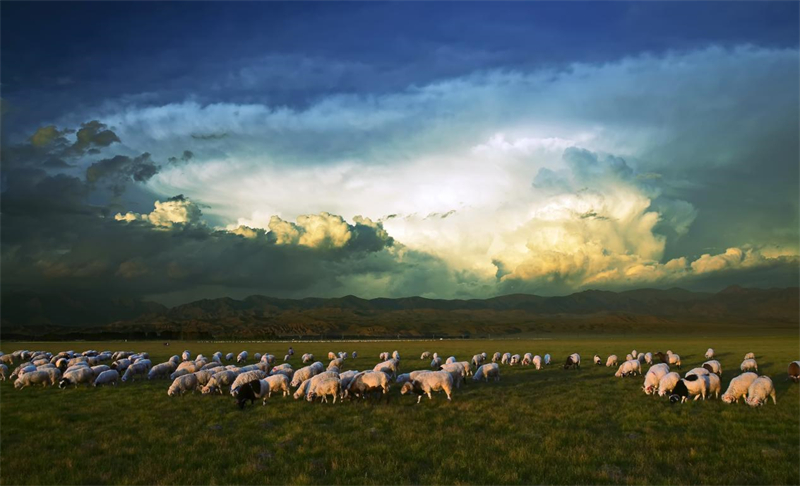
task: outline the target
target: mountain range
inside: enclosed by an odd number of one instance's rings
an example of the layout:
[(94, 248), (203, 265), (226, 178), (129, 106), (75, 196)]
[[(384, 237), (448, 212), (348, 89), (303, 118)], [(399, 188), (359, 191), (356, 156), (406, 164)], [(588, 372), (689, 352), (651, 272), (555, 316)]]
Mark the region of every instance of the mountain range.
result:
[(3, 339), (54, 338), (83, 338), (236, 339), (378, 337), (499, 337), (503, 335), (611, 332), (691, 332), (712, 327), (745, 332), (756, 327), (798, 328), (799, 289), (795, 287), (779, 289), (749, 289), (733, 286), (716, 293), (694, 292), (682, 289), (640, 289), (621, 292), (589, 290), (565, 296), (547, 297), (525, 294), (506, 295), (486, 299), (446, 300), (417, 297), (362, 299), (357, 297), (286, 299), (255, 295), (239, 300), (228, 298), (205, 299), (169, 308), (157, 303), (126, 299), (106, 299), (64, 294), (5, 293), (0, 304)]

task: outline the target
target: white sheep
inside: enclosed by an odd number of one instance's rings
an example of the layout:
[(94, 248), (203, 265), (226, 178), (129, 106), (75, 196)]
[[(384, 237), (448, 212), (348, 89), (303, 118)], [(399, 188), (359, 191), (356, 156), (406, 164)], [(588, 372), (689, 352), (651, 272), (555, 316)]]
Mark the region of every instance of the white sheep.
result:
[(738, 403), (739, 399), (747, 396), (748, 390), (750, 386), (758, 377), (757, 373), (750, 372), (746, 372), (730, 380), (728, 389), (722, 396), (722, 401), (729, 404), (734, 403)]
[(615, 377), (625, 377), (630, 375), (634, 375), (641, 374), (641, 365), (639, 361), (635, 359), (631, 359), (621, 364), (618, 369), (615, 373)]
[(651, 365), (653, 364), (653, 355), (651, 352), (647, 352), (644, 356), (645, 356), (645, 363)]
[(634, 359), (633, 355), (629, 353), (629, 354), (626, 355), (626, 361), (630, 361)]
[(400, 356), (399, 352), (396, 350), (395, 349), (392, 353), (392, 358), (398, 361), (401, 359)]
[(453, 385), (452, 377), (449, 373), (442, 371), (437, 372), (431, 372), (420, 374), (416, 379), (411, 382), (405, 383), (401, 389), (401, 394), (405, 395), (412, 392), (418, 395), (418, 400), (418, 405), (423, 395), (427, 395), (429, 399), (432, 399), (431, 391), (444, 391), (448, 400), (451, 400)]
[(456, 362), (463, 367), (465, 378), (466, 376), (470, 376), (474, 373), (469, 362), (466, 361)]
[(752, 371), (750, 370), (758, 371), (757, 364), (756, 360), (751, 358), (752, 359), (747, 359), (742, 362), (740, 366), (740, 370), (743, 371)]
[(292, 378), (291, 383), (291, 387), (297, 387), (303, 382), (320, 373), (318, 370), (318, 368), (312, 365), (308, 365), (295, 371)]
[(384, 351), (384, 352), (379, 353), (379, 358), (381, 361), (385, 361), (389, 359), (390, 355), (389, 356), (389, 352)]
[(521, 362), (521, 358), (519, 354), (513, 354), (511, 358), (509, 364), (510, 366), (519, 365)]
[(237, 363), (243, 363), (247, 361), (249, 355), (247, 351), (242, 351), (242, 352), (238, 354), (237, 359), (236, 358)]
[(377, 371), (367, 371), (358, 374), (351, 379), (343, 395), (366, 398), (367, 394), (380, 391), (385, 396), (389, 391), (390, 384), (388, 374)]
[(713, 348), (708, 348), (708, 349), (705, 354), (705, 358), (706, 360), (710, 360), (714, 358), (715, 354), (715, 352)]
[(314, 355), (310, 353), (306, 353), (302, 355), (302, 362), (305, 363), (313, 362), (314, 360)]
[(607, 358), (606, 363), (606, 367), (610, 367), (617, 366), (618, 364), (618, 359), (617, 355), (612, 354)]
[(289, 361), (291, 356), (292, 355), (286, 354), (283, 361), (284, 361), (284, 363)]
[(111, 370), (109, 369), (99, 374), (93, 383), (95, 387), (105, 385), (116, 385), (120, 378), (119, 373), (115, 370)]
[(396, 377), (395, 381), (396, 383), (401, 384), (411, 381), (410, 377), (410, 373), (403, 373), (405, 374), (400, 374)]
[(743, 359), (745, 360), (750, 359), (755, 359), (755, 354), (751, 352), (748, 352), (744, 357)]
[(189, 350), (185, 350), (182, 354), (182, 359), (183, 361), (187, 361), (191, 358), (191, 354)]
[(537, 355), (533, 357), (533, 364), (536, 370), (541, 370), (543, 364), (542, 359), (539, 355)]
[[(472, 379), (475, 381), (478, 381), (482, 379), (488, 383), (490, 377), (495, 379), (493, 380), (498, 381), (500, 380), (499, 364), (495, 363), (487, 363), (478, 368), (474, 375)], [(535, 356), (534, 360), (537, 358)]]
[[(485, 358), (483, 354), (477, 354), (472, 357), (471, 361), (472, 365), (474, 365), (476, 369), (482, 365), (485, 359)], [(531, 356), (529, 352), (526, 356), (526, 357)]]
[(205, 387), (200, 390), (204, 394), (208, 394), (216, 392), (223, 394), (223, 386), (232, 386), (238, 375), (238, 371), (229, 370), (221, 371), (214, 374), (208, 381)]
[(709, 370), (705, 369), (707, 368), (698, 367), (686, 372), (684, 376), (687, 377), (694, 375), (703, 376), (710, 374)]
[(563, 367), (565, 370), (571, 368), (576, 368), (580, 369), (581, 356), (577, 353), (572, 353), (567, 359)]
[(328, 353), (328, 358), (329, 360), (333, 360), (337, 359), (337, 357), (335, 353), (331, 351), (329, 352)]
[(720, 362), (716, 360), (710, 360), (703, 363), (702, 367), (706, 369), (711, 373), (717, 374), (717, 375), (721, 376), (722, 370)]
[(348, 352), (341, 351), (338, 353), (338, 357), (342, 359), (347, 359), (348, 354), (346, 353)]
[(213, 376), (212, 372), (207, 370), (202, 370), (194, 373), (198, 381), (198, 388), (203, 387), (207, 385)]
[(430, 358), (431, 357), (431, 353), (427, 351), (424, 351), (420, 356), (420, 360), (425, 360)]
[(503, 364), (507, 365), (510, 363), (512, 355), (510, 355), (512, 354), (507, 352), (503, 354), (501, 360), (501, 364)]
[(148, 372), (148, 367), (144, 365), (137, 364), (133, 364), (127, 368), (121, 379), (123, 382), (132, 381), (136, 375), (146, 375)]
[(716, 374), (710, 373), (712, 374), (707, 375), (706, 378), (708, 382), (707, 396), (711, 397), (712, 393), (716, 399), (720, 399), (719, 398), (721, 391), (721, 382), (720, 377)]
[(669, 368), (667, 364), (661, 363), (650, 368), (645, 376), (645, 380), (643, 386), (643, 391), (648, 395), (654, 394), (659, 385), (660, 381), (665, 375), (669, 373)]
[(59, 385), (60, 388), (65, 388), (71, 384), (77, 386), (82, 383), (89, 385), (94, 381), (94, 375), (90, 367), (84, 366), (71, 371), (64, 373)]
[(355, 351), (353, 351), (351, 355), (352, 359), (356, 359), (358, 355), (359, 354)]
[(266, 377), (266, 373), (260, 370), (253, 370), (239, 373), (231, 386), (230, 394), (233, 396), (237, 396), (239, 387), (249, 382), (262, 379)]
[(308, 391), (310, 390), (314, 383), (318, 382), (318, 381), (327, 379), (331, 377), (338, 377), (337, 373), (327, 371), (322, 373), (317, 374), (302, 382), (298, 387), (292, 397), (296, 400), (307, 395)]
[(457, 362), (457, 360), (455, 356), (451, 356), (446, 359), (445, 364), (449, 364)]
[(271, 397), (271, 394), (281, 392), (285, 398), (290, 392), (289, 385), (289, 379), (284, 375), (279, 374), (277, 375), (269, 376), (261, 380), (262, 384), (262, 391), (265, 383), (267, 386), (267, 390), (265, 399)]
[(31, 371), (33, 372), (28, 372), (20, 376), (15, 380), (14, 385), (15, 389), (20, 389), (41, 384), (44, 388), (51, 383), (50, 374), (44, 371)]
[(0, 364), (0, 381), (4, 381), (7, 379), (9, 372), (8, 367), (4, 364)]
[(660, 379), (658, 387), (658, 396), (664, 396), (672, 392), (674, 388), (680, 380), (680, 376), (676, 371), (668, 373)]
[(91, 367), (91, 368), (95, 378), (98, 377), (101, 373), (105, 371), (110, 370), (110, 367), (107, 365), (98, 365)]
[(745, 401), (749, 406), (753, 407), (760, 406), (767, 402), (768, 398), (772, 398), (774, 404), (777, 405), (776, 392), (772, 380), (767, 376), (760, 376), (756, 379), (755, 379), (748, 389), (747, 397)]
[(551, 363), (551, 358), (550, 354), (545, 354), (544, 357), (544, 364), (546, 365), (550, 365)]
[(599, 355), (595, 354), (593, 358), (593, 361), (595, 365), (602, 365), (602, 361)]
[(677, 382), (670, 396), (670, 401), (674, 403), (678, 401), (682, 403), (686, 401), (690, 397), (694, 396), (695, 401), (701, 398), (705, 401), (710, 383), (708, 374), (701, 375), (697, 374), (687, 376)]
[(433, 358), (430, 365), (432, 369), (438, 369), (441, 365), (441, 358), (437, 356)]
[(492, 357), (492, 362), (495, 363), (499, 362), (502, 358), (502, 356), (500, 352), (495, 352)]
[(458, 363), (449, 363), (451, 364), (446, 364), (441, 367), (441, 370), (450, 373), (454, 384), (456, 388), (460, 388), (461, 385), (465, 378), (464, 367)]
[[(344, 397), (345, 391), (348, 387), (353, 378), (360, 372), (357, 370), (349, 370), (339, 374), (339, 377), (341, 381), (342, 396)], [(399, 380), (399, 375), (398, 378)]]
[(329, 370), (330, 370), (334, 367), (338, 368), (342, 368), (344, 363), (344, 359), (342, 358), (336, 358), (330, 362), (327, 368)]
[(373, 371), (382, 371), (388, 374), (390, 377), (395, 378), (398, 370), (399, 366), (398, 360), (393, 358), (385, 361), (376, 365), (373, 369)]
[(197, 377), (193, 374), (185, 374), (187, 375), (180, 376), (174, 379), (168, 390), (168, 396), (182, 395), (188, 391), (194, 392), (198, 387)]
[(637, 350), (633, 349), (635, 350), (632, 350), (631, 354), (634, 359), (636, 359), (638, 355), (638, 354)]
[(531, 353), (525, 353), (522, 359), (521, 364), (526, 366), (532, 364), (533, 356)]
[(307, 401), (312, 402), (316, 397), (321, 397), (323, 402), (327, 404), (327, 396), (332, 395), (334, 404), (336, 403), (336, 399), (341, 393), (341, 379), (337, 376), (330, 376), (310, 384), (306, 395)]
[(228, 361), (230, 361), (234, 359), (234, 353), (230, 352), (232, 353), (227, 353), (225, 356), (225, 360)]

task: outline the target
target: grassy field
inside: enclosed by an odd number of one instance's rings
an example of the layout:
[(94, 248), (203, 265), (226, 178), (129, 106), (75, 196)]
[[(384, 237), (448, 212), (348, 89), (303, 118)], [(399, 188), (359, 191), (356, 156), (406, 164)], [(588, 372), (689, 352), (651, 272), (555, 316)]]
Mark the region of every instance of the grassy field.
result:
[[(327, 351), (359, 351), (359, 358), (346, 361), (346, 369), (371, 369), (378, 361), (378, 352), (398, 349), (402, 356), (401, 372), (429, 367), (417, 358), (425, 350), (466, 360), (477, 352), (551, 353), (555, 364), (538, 372), (532, 367), (502, 367), (500, 383), (468, 383), (454, 394), (451, 404), (440, 394), (417, 405), (414, 397), (400, 395), (398, 386), (391, 391), (389, 403), (314, 404), (273, 396), (267, 404), (237, 409), (230, 395), (167, 397), (168, 381), (139, 382), (104, 388), (14, 390), (12, 382), (0, 382), (0, 483), (5, 484), (519, 484), (798, 484), (800, 480), (800, 387), (786, 380), (786, 365), (799, 357), (800, 342), (797, 335), (775, 337), (679, 338), (664, 337), (575, 339), (353, 343), (295, 343), (295, 370), (302, 352), (311, 352), (326, 364)], [(708, 346), (716, 348), (723, 370), (723, 392), (746, 352), (755, 352), (761, 373), (773, 377), (779, 400), (757, 409), (710, 400), (677, 405), (641, 392), (642, 378), (614, 379), (612, 370), (591, 365), (592, 354), (623, 356), (634, 348), (642, 352), (671, 349), (682, 356), (684, 371), (701, 364)], [(99, 349), (148, 351), (154, 364), (186, 349), (209, 356), (214, 352), (270, 352), (282, 358), (288, 343), (239, 343), (155, 342), (3, 343), (0, 347), (6, 354), (16, 349), (74, 350)], [(564, 371), (559, 364), (571, 352), (580, 352), (584, 361), (582, 370)]]

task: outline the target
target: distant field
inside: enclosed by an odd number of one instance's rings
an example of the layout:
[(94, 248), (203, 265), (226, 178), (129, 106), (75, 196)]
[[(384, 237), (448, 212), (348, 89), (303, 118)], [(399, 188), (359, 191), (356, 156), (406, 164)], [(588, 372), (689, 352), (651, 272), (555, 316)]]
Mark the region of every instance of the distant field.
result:
[[(507, 484), (800, 484), (800, 387), (786, 380), (787, 363), (799, 358), (800, 341), (796, 334), (777, 337), (666, 337), (485, 341), (295, 343), (294, 368), (300, 368), (300, 354), (310, 352), (326, 364), (327, 351), (358, 351), (360, 358), (347, 360), (345, 369), (371, 369), (378, 361), (378, 352), (399, 350), (402, 372), (428, 368), (430, 362), (418, 360), (424, 350), (468, 360), (476, 352), (551, 353), (555, 364), (538, 372), (532, 367), (502, 367), (500, 383), (468, 383), (454, 394), (451, 404), (441, 394), (421, 403), (392, 389), (389, 403), (347, 402), (335, 405), (314, 403), (273, 396), (267, 404), (237, 409), (230, 395), (167, 397), (168, 381), (139, 382), (104, 388), (14, 390), (11, 382), (0, 383), (0, 483), (5, 484)], [(642, 378), (614, 379), (612, 370), (591, 365), (592, 356), (669, 349), (681, 355), (684, 372), (702, 363), (708, 346), (716, 348), (723, 370), (723, 392), (746, 352), (755, 352), (761, 373), (773, 377), (779, 399), (758, 409), (712, 400), (676, 405), (641, 392)], [(270, 352), (282, 360), (288, 343), (218, 343), (172, 342), (168, 348), (160, 342), (87, 342), (23, 343), (3, 342), (0, 347), (6, 354), (16, 349), (74, 350), (97, 349), (148, 351), (155, 364), (186, 349), (209, 356), (215, 351), (240, 353)], [(565, 372), (560, 365), (571, 352), (582, 354), (583, 369)]]

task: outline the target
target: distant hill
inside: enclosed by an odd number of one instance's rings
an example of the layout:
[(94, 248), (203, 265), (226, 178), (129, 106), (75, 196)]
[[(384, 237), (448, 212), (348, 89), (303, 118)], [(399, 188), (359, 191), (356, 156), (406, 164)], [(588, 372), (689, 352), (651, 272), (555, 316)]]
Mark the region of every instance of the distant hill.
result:
[(94, 338), (128, 336), (172, 339), (223, 338), (248, 339), (284, 337), (385, 337), (498, 336), (526, 333), (593, 332), (691, 332), (698, 324), (750, 330), (753, 326), (790, 328), (798, 326), (799, 289), (795, 287), (782, 289), (746, 289), (734, 286), (717, 293), (692, 292), (684, 289), (642, 289), (620, 292), (589, 290), (565, 296), (550, 297), (522, 294), (507, 295), (486, 299), (454, 300), (428, 299), (422, 297), (362, 299), (357, 297), (285, 299), (256, 295), (240, 300), (228, 298), (205, 299), (169, 308), (156, 303), (121, 299), (102, 300), (77, 296), (10, 293), (3, 295), (1, 307), (3, 338), (47, 337)]

